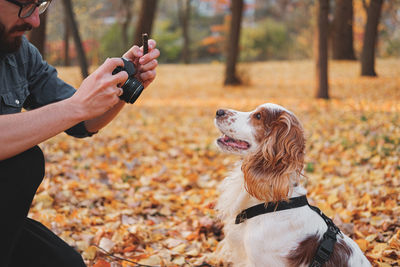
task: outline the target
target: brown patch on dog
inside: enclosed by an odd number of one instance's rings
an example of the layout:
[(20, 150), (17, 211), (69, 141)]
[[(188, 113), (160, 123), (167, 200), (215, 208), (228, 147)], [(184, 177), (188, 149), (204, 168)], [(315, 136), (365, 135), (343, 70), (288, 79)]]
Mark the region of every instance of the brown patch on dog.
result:
[(252, 118), (253, 127), (258, 127), (257, 134), (257, 138), (261, 139), (258, 151), (248, 155), (244, 160), (242, 166), (242, 170), (244, 174), (246, 189), (248, 193), (256, 198), (267, 202), (272, 201), (279, 201), (287, 199), (289, 193), (292, 187), (293, 182), (298, 182), (291, 180), (291, 176), (296, 173), (296, 177), (300, 177), (303, 168), (305, 149), (305, 140), (302, 126), (294, 115), (284, 111), (273, 111), (266, 109), (262, 109), (252, 115), (256, 117), (259, 112), (261, 115), (261, 119)]
[[(306, 238), (301, 242), (296, 249), (292, 250), (289, 254), (288, 261), (289, 266), (297, 267), (303, 264), (309, 265), (314, 257), (318, 247), (321, 240), (319, 239), (317, 235), (311, 235)], [(352, 249), (342, 240), (338, 240), (335, 245), (333, 252), (328, 262), (324, 264), (324, 267), (335, 267), (339, 266), (344, 267), (349, 267), (349, 259), (352, 254)]]
[[(266, 137), (270, 131), (272, 126), (272, 123), (277, 120), (282, 113), (283, 111), (279, 110), (269, 109), (264, 107), (254, 112), (251, 116), (251, 123), (255, 129), (255, 138), (258, 143), (261, 143)], [(257, 114), (261, 114), (261, 118), (257, 120)]]

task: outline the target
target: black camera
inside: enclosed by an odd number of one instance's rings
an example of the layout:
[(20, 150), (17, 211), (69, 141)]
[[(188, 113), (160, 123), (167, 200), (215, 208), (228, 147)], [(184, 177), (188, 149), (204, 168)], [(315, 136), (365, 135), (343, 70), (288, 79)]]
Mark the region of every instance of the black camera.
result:
[(122, 58), (122, 59), (124, 63), (124, 67), (119, 66), (113, 70), (112, 74), (114, 75), (115, 74), (120, 72), (121, 71), (126, 71), (128, 74), (128, 78), (124, 84), (120, 87), (123, 89), (123, 95), (119, 96), (121, 100), (126, 101), (124, 102), (132, 104), (135, 102), (142, 92), (144, 88), (143, 84), (138, 80), (135, 78), (136, 70), (135, 65), (130, 61), (124, 58)]

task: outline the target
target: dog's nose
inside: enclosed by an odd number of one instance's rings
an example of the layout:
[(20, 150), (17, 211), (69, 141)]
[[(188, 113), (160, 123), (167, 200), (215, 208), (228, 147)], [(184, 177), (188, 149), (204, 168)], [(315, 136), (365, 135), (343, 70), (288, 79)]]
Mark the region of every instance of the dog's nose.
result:
[(224, 116), (225, 115), (225, 111), (223, 109), (219, 109), (218, 111), (217, 109), (216, 116), (219, 117)]

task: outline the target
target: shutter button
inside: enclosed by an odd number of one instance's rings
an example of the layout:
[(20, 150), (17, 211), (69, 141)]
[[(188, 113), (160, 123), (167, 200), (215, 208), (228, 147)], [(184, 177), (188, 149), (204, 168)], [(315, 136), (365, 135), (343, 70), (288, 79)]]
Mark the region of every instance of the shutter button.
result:
[(15, 102), (18, 106), (20, 103), (21, 102), (17, 99), (16, 98)]

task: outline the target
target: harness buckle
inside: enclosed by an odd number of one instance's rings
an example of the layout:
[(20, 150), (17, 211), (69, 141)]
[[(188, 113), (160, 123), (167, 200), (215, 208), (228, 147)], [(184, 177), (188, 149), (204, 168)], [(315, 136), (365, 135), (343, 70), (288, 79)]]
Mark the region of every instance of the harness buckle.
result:
[(336, 238), (334, 239), (323, 239), (316, 253), (316, 257), (317, 256), (323, 260), (325, 262), (329, 260), (330, 256), (333, 251), (336, 240)]
[(245, 211), (243, 211), (239, 214), (238, 214), (237, 218), (236, 216), (235, 224), (239, 224), (243, 222), (247, 219), (247, 215)]
[(343, 238), (343, 235), (340, 229), (334, 224), (332, 220), (331, 221), (328, 225), (328, 230), (332, 231), (331, 232), (335, 233), (335, 238), (336, 240), (336, 235), (340, 234), (339, 235)]
[(328, 231), (324, 233), (324, 237), (327, 237), (336, 241), (337, 239), (336, 237), (337, 233), (336, 229), (334, 227), (330, 226), (328, 227)]

